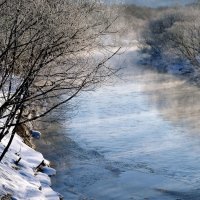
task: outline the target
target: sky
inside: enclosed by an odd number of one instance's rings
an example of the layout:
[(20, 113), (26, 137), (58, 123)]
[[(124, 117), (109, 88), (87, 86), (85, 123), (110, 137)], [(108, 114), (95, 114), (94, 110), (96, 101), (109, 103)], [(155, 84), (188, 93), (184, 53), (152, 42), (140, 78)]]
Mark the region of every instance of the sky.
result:
[(110, 0), (113, 2), (122, 2), (130, 4), (134, 4), (139, 5), (153, 7), (166, 6), (170, 6), (178, 4), (179, 5), (183, 5), (195, 2), (195, 0), (120, 0), (122, 1), (118, 0)]

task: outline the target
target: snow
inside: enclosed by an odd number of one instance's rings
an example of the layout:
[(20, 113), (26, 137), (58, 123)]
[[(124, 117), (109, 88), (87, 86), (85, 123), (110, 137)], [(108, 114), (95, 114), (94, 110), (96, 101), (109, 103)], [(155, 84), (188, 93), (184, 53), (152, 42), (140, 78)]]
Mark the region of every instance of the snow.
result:
[(52, 168), (45, 166), (44, 166), (42, 170), (42, 172), (48, 175), (48, 176), (52, 176), (56, 174), (56, 170)]
[[(0, 198), (9, 193), (12, 197), (12, 199), (19, 200), (59, 200), (61, 196), (56, 192), (52, 190), (51, 185), (51, 181), (49, 176), (55, 175), (56, 171), (48, 166), (50, 161), (45, 160), (42, 154), (36, 151), (28, 146), (22, 142), (22, 138), (17, 135), (16, 134), (9, 150), (0, 164)], [(0, 144), (0, 152), (3, 152), (4, 147), (7, 143), (9, 138), (7, 136)], [(37, 171), (36, 168), (43, 160), (46, 166), (42, 167), (42, 172)], [(20, 157), (21, 159), (17, 166), (15, 163)]]

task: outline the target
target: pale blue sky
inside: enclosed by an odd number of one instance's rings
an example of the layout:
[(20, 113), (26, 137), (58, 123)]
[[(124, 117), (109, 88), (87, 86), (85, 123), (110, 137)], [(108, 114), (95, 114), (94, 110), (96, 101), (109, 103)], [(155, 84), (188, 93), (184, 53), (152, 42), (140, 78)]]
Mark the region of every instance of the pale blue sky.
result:
[(131, 4), (129, 3), (131, 3), (139, 5), (143, 5), (152, 7), (165, 6), (175, 5), (177, 4), (181, 5), (188, 4), (196, 1), (194, 0), (103, 0), (106, 2), (123, 2)]

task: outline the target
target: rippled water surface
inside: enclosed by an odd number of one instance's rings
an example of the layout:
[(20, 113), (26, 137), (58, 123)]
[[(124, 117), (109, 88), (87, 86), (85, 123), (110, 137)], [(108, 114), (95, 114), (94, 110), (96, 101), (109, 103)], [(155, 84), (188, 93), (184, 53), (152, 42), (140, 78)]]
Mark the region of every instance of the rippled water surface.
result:
[[(73, 117), (69, 120), (64, 122), (64, 126), (60, 126), (55, 124), (49, 124), (46, 128), (46, 132), (48, 132), (38, 146), (39, 150), (43, 151), (49, 160), (54, 160), (53, 164), (57, 171), (57, 176), (53, 178), (53, 187), (67, 199), (127, 200), (154, 199), (162, 200), (169, 199), (200, 199), (200, 89), (172, 75), (159, 73), (141, 65), (137, 64), (138, 56), (136, 49), (130, 49), (120, 56), (113, 59), (111, 64), (124, 66), (122, 78), (115, 81), (111, 84), (102, 87), (93, 92), (85, 93), (78, 97), (79, 105), (77, 109), (73, 111)], [(68, 108), (62, 108), (58, 115), (65, 120), (70, 113), (67, 112)]]

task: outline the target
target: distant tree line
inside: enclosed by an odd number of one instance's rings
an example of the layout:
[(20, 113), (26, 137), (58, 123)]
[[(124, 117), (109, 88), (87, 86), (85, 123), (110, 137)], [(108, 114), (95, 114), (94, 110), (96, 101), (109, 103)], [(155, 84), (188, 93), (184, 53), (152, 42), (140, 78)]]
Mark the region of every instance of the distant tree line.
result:
[(122, 15), (124, 19), (124, 22), (123, 22), (126, 26), (125, 34), (127, 32), (135, 32), (136, 34), (140, 34), (140, 32), (142, 29), (147, 19), (150, 19), (154, 14), (154, 9), (149, 8), (145, 7), (142, 7), (134, 5), (125, 5), (120, 8), (121, 13), (121, 17)]
[(141, 36), (142, 48), (147, 53), (154, 59), (158, 58), (161, 59), (167, 59), (165, 58), (181, 60), (190, 63), (194, 70), (198, 72), (200, 68), (200, 7), (198, 2), (197, 4), (189, 6), (183, 7), (170, 8), (165, 10), (149, 21), (146, 25), (143, 31)]

